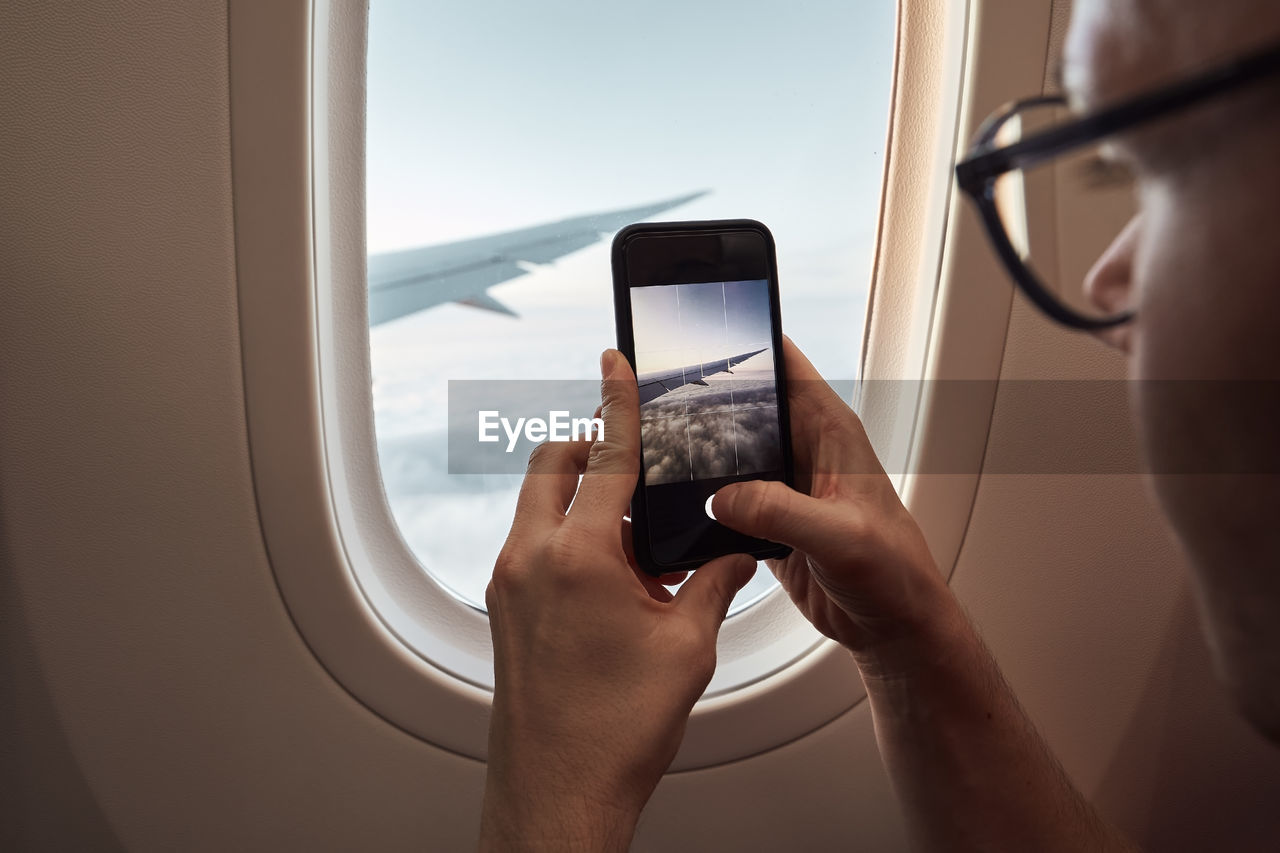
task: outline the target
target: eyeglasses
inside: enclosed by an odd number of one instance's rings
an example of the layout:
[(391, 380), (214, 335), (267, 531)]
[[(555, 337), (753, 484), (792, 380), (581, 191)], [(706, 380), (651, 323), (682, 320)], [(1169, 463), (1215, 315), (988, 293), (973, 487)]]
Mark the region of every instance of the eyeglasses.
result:
[[(1100, 330), (1127, 323), (1135, 317), (1132, 308), (1101, 309), (1086, 295), (1082, 282), (1062, 283), (1059, 276), (1044, 277), (1040, 272), (1058, 268), (1048, 249), (1040, 249), (1026, 224), (1032, 213), (1055, 209), (1055, 192), (1063, 190), (1063, 181), (1079, 180), (1078, 187), (1094, 192), (1132, 191), (1132, 177), (1100, 152), (1104, 139), (1187, 109), (1280, 72), (1280, 44), (1179, 82), (1147, 93), (1087, 116), (1064, 120), (1067, 104), (1062, 97), (1038, 97), (1016, 102), (994, 113), (980, 128), (968, 156), (955, 167), (959, 186), (976, 204), (994, 248), (1018, 286), (1046, 314), (1066, 326), (1083, 330)], [(1075, 168), (1055, 171), (1049, 167), (1062, 158), (1071, 158)], [(1085, 215), (1087, 207), (1076, 207), (1075, 215)]]

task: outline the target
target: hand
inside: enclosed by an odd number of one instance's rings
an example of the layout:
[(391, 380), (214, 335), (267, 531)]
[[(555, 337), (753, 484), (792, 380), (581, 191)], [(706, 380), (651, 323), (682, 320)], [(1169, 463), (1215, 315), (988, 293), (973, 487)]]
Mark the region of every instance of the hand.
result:
[(719, 490), (712, 507), (719, 522), (748, 534), (791, 545), (793, 554), (769, 564), (792, 599), (817, 629), (852, 649), (868, 693), (879, 748), (907, 822), (913, 848), (943, 850), (1131, 850), (1071, 785), (1011, 692), (990, 655), (938, 573), (922, 535), (881, 468), (858, 419), (788, 339), (784, 347), (798, 490), (776, 482), (737, 483)]
[(755, 481), (726, 485), (713, 498), (713, 510), (719, 522), (740, 532), (792, 546), (792, 555), (768, 564), (797, 606), (818, 630), (856, 652), (861, 663), (892, 647), (898, 639), (935, 628), (959, 615), (959, 609), (937, 570), (924, 538), (880, 466), (858, 417), (821, 377), (797, 347), (788, 338), (783, 342), (798, 489), (776, 482)]
[(741, 555), (714, 560), (693, 574), (675, 596), (638, 569), (630, 553), (630, 526), (624, 520), (639, 472), (639, 407), (635, 376), (621, 354), (610, 349), (602, 359), (602, 414), (605, 426), (602, 440), (544, 444), (534, 452), (522, 487), (511, 532), (499, 556), (486, 594), (495, 654), (495, 688), (482, 833), (482, 847), (627, 848), (637, 816), (679, 748), (690, 711), (714, 672), (717, 634), (734, 594), (753, 576), (755, 560)]

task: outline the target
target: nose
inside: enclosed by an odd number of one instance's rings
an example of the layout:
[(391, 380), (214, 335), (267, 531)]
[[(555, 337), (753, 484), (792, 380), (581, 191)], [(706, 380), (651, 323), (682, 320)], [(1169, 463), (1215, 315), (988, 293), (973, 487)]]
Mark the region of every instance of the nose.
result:
[[(1140, 213), (1130, 221), (1121, 233), (1106, 250), (1086, 276), (1084, 284), (1085, 293), (1090, 302), (1105, 315), (1115, 315), (1134, 308), (1133, 293), (1133, 264), (1141, 223)], [(1128, 351), (1129, 335), (1128, 325), (1117, 328), (1103, 330), (1095, 334), (1109, 345)]]

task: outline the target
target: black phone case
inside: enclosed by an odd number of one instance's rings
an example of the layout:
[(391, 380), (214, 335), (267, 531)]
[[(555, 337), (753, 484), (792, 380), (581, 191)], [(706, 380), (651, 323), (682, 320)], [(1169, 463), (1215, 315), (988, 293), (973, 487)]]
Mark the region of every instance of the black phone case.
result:
[[(771, 335), (775, 366), (781, 450), (783, 462), (783, 483), (794, 488), (794, 472), (785, 366), (782, 354), (782, 333), (775, 242), (767, 227), (755, 220), (737, 219), (731, 220), (685, 221), (631, 224), (617, 233), (612, 242), (612, 265), (617, 345), (635, 371), (636, 361), (630, 294), (626, 273), (625, 252), (628, 241), (639, 235), (718, 233), (749, 230), (760, 234), (765, 240), (770, 285)], [(793, 550), (788, 546), (743, 536), (744, 549), (732, 550), (690, 561), (668, 564), (655, 562), (650, 541), (643, 467), (642, 465), (631, 504), (633, 548), (638, 565), (647, 573), (654, 576), (695, 569), (716, 557), (734, 553), (748, 553), (759, 559), (782, 558)]]

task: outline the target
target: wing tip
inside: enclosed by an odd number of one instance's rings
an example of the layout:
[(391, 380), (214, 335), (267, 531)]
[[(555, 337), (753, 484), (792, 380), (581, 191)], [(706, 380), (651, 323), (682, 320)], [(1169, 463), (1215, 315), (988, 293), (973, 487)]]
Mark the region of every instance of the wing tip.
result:
[(463, 299), (455, 300), (456, 304), (464, 305), (505, 315), (518, 318), (519, 314), (486, 292), (482, 292)]

